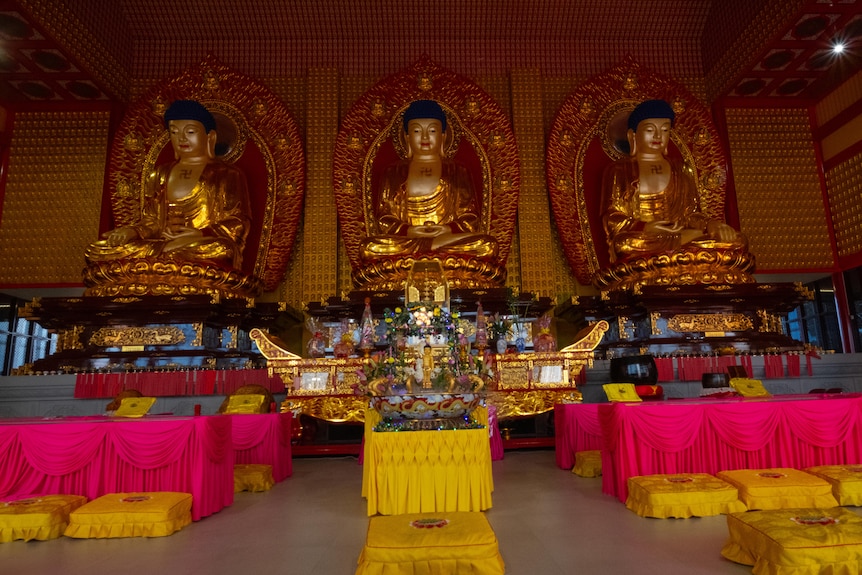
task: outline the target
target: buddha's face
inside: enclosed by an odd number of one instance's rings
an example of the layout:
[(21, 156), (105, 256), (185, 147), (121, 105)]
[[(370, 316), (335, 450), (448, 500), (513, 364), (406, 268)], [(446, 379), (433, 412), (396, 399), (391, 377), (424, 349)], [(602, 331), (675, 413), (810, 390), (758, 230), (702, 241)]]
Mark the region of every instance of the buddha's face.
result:
[(190, 158), (204, 158), (209, 157), (209, 146), (210, 134), (215, 135), (214, 131), (207, 133), (202, 123), (195, 120), (171, 120), (168, 127), (171, 143), (178, 159)]
[(648, 154), (652, 153), (665, 154), (669, 142), (672, 123), (670, 119), (664, 118), (648, 118), (640, 122), (634, 135), (634, 145), (632, 148), (633, 152), (639, 154)]
[(419, 156), (440, 156), (444, 140), (444, 136), (441, 123), (438, 119), (423, 118), (409, 121), (407, 128), (406, 140), (411, 152), (414, 157)]

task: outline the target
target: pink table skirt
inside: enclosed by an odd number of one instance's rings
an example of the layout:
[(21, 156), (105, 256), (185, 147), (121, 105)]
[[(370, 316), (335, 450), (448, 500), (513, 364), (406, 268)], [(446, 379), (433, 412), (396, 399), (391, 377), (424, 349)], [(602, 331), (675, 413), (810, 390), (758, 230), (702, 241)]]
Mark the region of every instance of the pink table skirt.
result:
[(601, 449), (601, 429), (598, 418), (598, 404), (591, 404), (578, 403), (574, 404), (556, 404), (554, 410), (555, 444), (556, 463), (562, 469), (571, 470), (575, 462), (575, 454), (579, 451), (597, 450)]
[(855, 464), (862, 462), (862, 395), (788, 396), (769, 399), (687, 401), (599, 404), (598, 412), (604, 440), (602, 448), (603, 491), (624, 501), (627, 497), (627, 477), (663, 473), (715, 473), (723, 470), (778, 467), (803, 468), (816, 465)]
[(279, 482), (292, 475), (291, 427), (292, 419), (292, 413), (251, 414), (238, 414), (229, 416), (233, 419), (233, 444), (235, 452), (235, 461), (239, 464), (264, 464), (272, 466), (274, 480)]
[(93, 418), (46, 420), (0, 420), (0, 499), (45, 494), (66, 494), (83, 495), (92, 499), (108, 493), (136, 491), (173, 491), (191, 493), (193, 497), (192, 517), (195, 522), (232, 504), (234, 452), (231, 439), (232, 418), (228, 416), (200, 417), (146, 417), (139, 419)]

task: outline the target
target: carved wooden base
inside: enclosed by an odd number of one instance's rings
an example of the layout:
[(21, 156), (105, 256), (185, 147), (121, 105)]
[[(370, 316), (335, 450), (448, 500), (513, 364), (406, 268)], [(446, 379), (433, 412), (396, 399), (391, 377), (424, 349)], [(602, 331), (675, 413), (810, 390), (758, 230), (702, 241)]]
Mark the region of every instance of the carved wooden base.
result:
[(440, 260), (443, 266), (450, 289), (481, 289), (502, 287), (505, 283), (507, 273), (504, 265), (474, 258), (449, 255), (437, 258), (423, 257), (411, 257), (384, 259), (365, 263), (361, 268), (354, 269), (352, 275), (354, 284), (362, 290), (375, 291), (403, 290), (408, 273), (415, 262)]
[(83, 278), (86, 288), (85, 295), (111, 297), (120, 296), (165, 295), (216, 295), (226, 297), (256, 297), (262, 293), (263, 287), (260, 280), (252, 276), (248, 276), (239, 271), (203, 264), (177, 261), (166, 258), (133, 258), (91, 263), (83, 270)]
[(754, 283), (753, 274), (756, 260), (752, 254), (738, 250), (722, 249), (687, 249), (618, 263), (598, 271), (593, 280), (595, 286), (603, 290), (637, 289), (647, 285), (691, 285), (702, 284), (709, 285)]

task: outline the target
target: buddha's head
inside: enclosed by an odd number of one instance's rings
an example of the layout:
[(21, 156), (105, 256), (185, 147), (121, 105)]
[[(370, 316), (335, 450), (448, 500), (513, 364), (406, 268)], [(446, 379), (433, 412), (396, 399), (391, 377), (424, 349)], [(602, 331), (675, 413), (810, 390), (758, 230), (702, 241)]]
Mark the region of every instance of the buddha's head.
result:
[(629, 116), (627, 136), (630, 147), (630, 154), (634, 156), (644, 154), (665, 154), (670, 140), (670, 135), (675, 117), (672, 107), (665, 100), (647, 100), (636, 106)]
[(418, 100), (411, 103), (405, 111), (403, 117), (403, 128), (408, 151), (408, 157), (442, 157), (447, 125), (446, 115), (442, 108), (435, 100)]
[(215, 157), (214, 151), (217, 138), (215, 118), (206, 107), (196, 101), (190, 100), (177, 100), (170, 105), (164, 114), (164, 121), (169, 134), (174, 153), (176, 159), (188, 159), (207, 158), (211, 159)]

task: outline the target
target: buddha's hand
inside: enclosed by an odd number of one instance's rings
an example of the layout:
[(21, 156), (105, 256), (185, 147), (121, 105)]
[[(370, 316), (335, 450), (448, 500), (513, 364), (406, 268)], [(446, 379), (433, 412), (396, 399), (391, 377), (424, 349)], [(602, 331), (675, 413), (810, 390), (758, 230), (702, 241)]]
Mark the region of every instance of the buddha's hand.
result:
[(131, 227), (120, 227), (104, 233), (102, 236), (104, 238), (107, 245), (113, 247), (123, 245), (138, 237), (138, 231)]
[(707, 226), (707, 232), (711, 238), (725, 242), (731, 242), (735, 240), (738, 234), (736, 230), (728, 224), (716, 220), (712, 220)]
[(449, 232), (452, 229), (448, 225), (426, 224), (419, 226), (412, 226), (408, 228), (407, 235), (409, 237), (436, 237)]
[(644, 227), (644, 231), (655, 233), (678, 233), (683, 229), (683, 225), (679, 222), (663, 221), (655, 221), (651, 222), (647, 222)]

